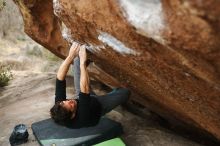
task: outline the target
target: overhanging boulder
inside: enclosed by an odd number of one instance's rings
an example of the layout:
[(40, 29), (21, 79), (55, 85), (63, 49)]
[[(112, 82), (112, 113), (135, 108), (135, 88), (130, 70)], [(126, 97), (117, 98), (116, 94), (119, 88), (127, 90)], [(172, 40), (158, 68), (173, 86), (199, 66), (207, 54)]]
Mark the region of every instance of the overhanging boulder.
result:
[(181, 0), (138, 0), (134, 2), (131, 0), (115, 0), (111, 1), (103, 0), (96, 1), (90, 0), (28, 0), (14, 0), (19, 7), (24, 20), (25, 32), (32, 38), (58, 56), (64, 58), (68, 51), (68, 43), (75, 41), (85, 43), (89, 46), (90, 57), (93, 58), (97, 66), (102, 69), (105, 73), (113, 77), (122, 84), (126, 84), (131, 90), (139, 95), (131, 98), (136, 101), (162, 116), (171, 121), (178, 119), (184, 123), (193, 127), (204, 131), (220, 141), (220, 40), (220, 1), (216, 0), (212, 0), (201, 3), (199, 1)]

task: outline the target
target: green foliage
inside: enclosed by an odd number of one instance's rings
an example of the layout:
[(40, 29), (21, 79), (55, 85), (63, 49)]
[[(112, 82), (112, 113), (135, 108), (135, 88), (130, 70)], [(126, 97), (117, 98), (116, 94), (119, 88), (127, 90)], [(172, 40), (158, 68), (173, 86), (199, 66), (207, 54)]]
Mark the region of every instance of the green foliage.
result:
[(11, 72), (9, 67), (4, 66), (0, 65), (0, 87), (2, 87), (8, 85), (8, 83), (13, 77), (12, 73)]
[(0, 0), (0, 12), (6, 5), (6, 1), (4, 0)]

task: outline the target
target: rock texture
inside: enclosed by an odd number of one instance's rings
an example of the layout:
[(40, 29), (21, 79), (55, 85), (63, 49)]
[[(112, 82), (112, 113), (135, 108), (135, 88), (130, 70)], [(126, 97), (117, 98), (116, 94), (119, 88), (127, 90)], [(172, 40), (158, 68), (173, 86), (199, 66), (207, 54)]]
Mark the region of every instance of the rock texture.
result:
[(14, 0), (18, 6), (23, 17), (25, 26), (25, 32), (32, 38), (58, 56), (64, 58), (68, 50), (68, 43), (75, 41), (86, 43), (89, 47), (90, 56), (95, 62), (100, 69), (122, 84), (128, 86), (137, 96), (132, 96), (132, 99), (138, 102), (172, 122), (177, 120), (190, 127), (198, 129), (216, 139), (220, 140), (220, 40), (220, 1), (216, 0), (202, 1), (178, 0), (136, 0), (135, 2), (131, 0), (99, 0), (99, 1), (87, 0)]

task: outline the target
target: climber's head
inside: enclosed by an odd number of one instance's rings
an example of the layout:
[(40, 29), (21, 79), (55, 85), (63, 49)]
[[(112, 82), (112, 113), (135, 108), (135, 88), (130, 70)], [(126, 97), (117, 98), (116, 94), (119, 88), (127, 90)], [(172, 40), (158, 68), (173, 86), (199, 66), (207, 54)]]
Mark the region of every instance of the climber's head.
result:
[(75, 117), (75, 116), (77, 105), (77, 104), (76, 100), (72, 99), (70, 100), (65, 100), (60, 102), (56, 102), (54, 106), (50, 109), (50, 113), (52, 120), (53, 118), (55, 122), (62, 125), (66, 125), (64, 124)]

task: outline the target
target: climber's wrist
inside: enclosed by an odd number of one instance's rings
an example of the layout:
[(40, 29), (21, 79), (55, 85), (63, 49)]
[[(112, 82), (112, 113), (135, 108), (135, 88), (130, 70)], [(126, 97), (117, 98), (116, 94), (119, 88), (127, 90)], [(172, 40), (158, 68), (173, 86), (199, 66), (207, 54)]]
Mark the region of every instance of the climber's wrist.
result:
[(68, 54), (68, 56), (66, 56), (72, 60), (77, 57), (78, 54), (76, 53), (71, 53), (73, 54)]
[(66, 59), (69, 64), (71, 64), (76, 56), (77, 55), (75, 55), (71, 54), (73, 55), (68, 55)]

